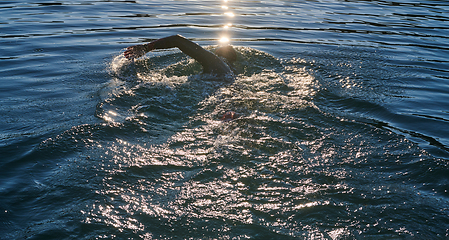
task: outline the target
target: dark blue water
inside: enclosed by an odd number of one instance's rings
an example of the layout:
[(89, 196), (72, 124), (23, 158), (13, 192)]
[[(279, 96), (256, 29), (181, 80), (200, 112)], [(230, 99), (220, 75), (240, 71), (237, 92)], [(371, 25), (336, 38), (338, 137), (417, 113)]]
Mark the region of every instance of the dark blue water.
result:
[[(0, 239), (379, 239), (449, 239), (449, 44), (449, 4), (444, 1), (166, 1), (109, 1), (103, 0), (44, 1), (0, 1)], [(155, 51), (132, 63), (121, 56), (126, 47), (179, 33), (210, 50), (227, 38), (238, 49), (237, 73), (233, 82), (225, 83), (201, 74), (201, 66), (177, 50)], [(241, 118), (228, 122), (219, 121), (222, 114), (230, 110), (238, 112)]]

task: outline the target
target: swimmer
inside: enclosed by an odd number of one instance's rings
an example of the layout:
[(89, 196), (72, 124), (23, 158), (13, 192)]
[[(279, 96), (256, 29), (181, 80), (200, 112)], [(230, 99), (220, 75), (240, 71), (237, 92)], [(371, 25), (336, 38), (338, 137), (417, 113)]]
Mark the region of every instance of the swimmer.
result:
[(131, 46), (124, 52), (124, 56), (128, 59), (133, 59), (138, 58), (155, 49), (168, 49), (177, 47), (184, 53), (193, 58), (201, 64), (203, 68), (203, 73), (209, 74), (224, 75), (232, 73), (232, 71), (228, 64), (232, 64), (236, 60), (237, 56), (236, 52), (231, 45), (217, 48), (215, 54), (206, 50), (197, 44), (179, 35), (174, 35), (153, 41), (149, 43)]
[[(123, 53), (127, 59), (135, 59), (141, 57), (152, 50), (159, 49), (179, 48), (181, 51), (197, 61), (203, 66), (203, 73), (222, 75), (230, 74), (232, 71), (228, 64), (231, 64), (237, 60), (237, 54), (233, 47), (228, 45), (229, 46), (220, 47), (215, 50), (215, 54), (206, 50), (197, 44), (180, 35), (173, 35), (173, 36), (162, 38), (148, 43), (136, 45), (127, 48), (125, 52)], [(224, 122), (233, 120), (239, 117), (239, 115), (232, 111), (224, 113), (220, 120)]]
[[(136, 59), (155, 49), (168, 49), (177, 47), (184, 53), (193, 58), (201, 64), (203, 68), (203, 73), (221, 75), (232, 74), (232, 71), (228, 64), (231, 64), (237, 60), (237, 54), (231, 45), (217, 48), (215, 54), (206, 50), (197, 44), (179, 35), (174, 35), (153, 41), (149, 43), (131, 46), (124, 52), (124, 56), (128, 59)], [(225, 122), (233, 120), (239, 117), (238, 114), (232, 111), (228, 111), (222, 116), (221, 120)]]

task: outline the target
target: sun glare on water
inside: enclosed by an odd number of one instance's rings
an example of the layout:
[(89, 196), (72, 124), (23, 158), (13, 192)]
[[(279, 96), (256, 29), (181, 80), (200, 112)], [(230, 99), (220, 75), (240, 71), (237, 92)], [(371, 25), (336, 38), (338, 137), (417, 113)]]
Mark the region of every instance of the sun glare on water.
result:
[[(219, 39), (219, 43), (222, 45), (226, 45), (230, 43), (230, 40), (228, 31), (232, 24), (231, 22), (226, 23), (228, 24), (223, 25), (223, 31), (221, 38)], [(221, 8), (226, 11), (223, 14), (228, 17), (231, 18), (235, 16), (233, 12), (229, 11), (229, 7), (227, 6), (228, 0), (223, 0), (224, 4), (221, 7)]]
[(219, 42), (223, 44), (231, 42), (230, 41), (228, 37), (221, 37), (219, 41)]

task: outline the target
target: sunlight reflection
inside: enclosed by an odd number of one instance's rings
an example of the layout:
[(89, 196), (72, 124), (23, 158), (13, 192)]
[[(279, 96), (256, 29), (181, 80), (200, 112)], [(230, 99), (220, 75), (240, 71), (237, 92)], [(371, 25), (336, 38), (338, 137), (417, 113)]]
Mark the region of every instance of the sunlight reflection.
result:
[[(306, 61), (302, 59), (280, 60), (264, 52), (239, 46), (238, 51), (249, 60), (245, 63), (258, 69), (267, 66), (277, 66), (279, 71), (248, 70), (247, 76), (237, 78), (234, 85), (220, 89), (200, 102), (198, 112), (183, 129), (169, 134), (162, 144), (147, 140), (147, 136), (135, 139), (129, 135), (117, 136), (114, 142), (103, 148), (102, 169), (105, 173), (100, 199), (106, 199), (93, 207), (86, 220), (112, 226), (122, 231), (147, 231), (151, 228), (149, 219), (167, 223), (174, 227), (184, 225), (184, 219), (189, 219), (190, 228), (199, 222), (206, 222), (205, 227), (213, 228), (217, 221), (240, 225), (262, 226), (273, 232), (292, 235), (303, 228), (297, 225), (297, 216), (315, 211), (318, 215), (331, 202), (316, 197), (331, 191), (346, 191), (346, 186), (321, 184), (308, 177), (316, 171), (307, 164), (307, 160), (315, 161), (314, 155), (325, 158), (335, 158), (334, 148), (322, 155), (319, 148), (311, 150), (304, 142), (320, 141), (313, 137), (314, 131), (300, 116), (300, 111), (314, 105), (311, 101), (316, 91), (314, 76), (309, 74)], [(103, 114), (112, 120), (127, 119), (132, 127), (153, 126), (152, 111), (148, 102), (136, 105), (136, 113), (129, 118), (127, 108), (121, 110), (122, 105), (107, 102), (109, 107), (104, 109)], [(158, 73), (143, 73), (139, 78), (144, 78), (153, 84), (143, 85), (145, 97), (155, 88), (170, 86), (169, 92), (180, 93), (172, 83), (185, 84), (187, 77), (166, 77)], [(230, 106), (248, 113), (238, 121), (224, 124), (212, 117)], [(232, 36), (229, 29), (233, 24), (228, 18), (216, 36), (221, 44), (229, 43)], [(330, 179), (339, 179), (344, 173), (328, 170), (329, 175), (322, 174)], [(331, 229), (330, 236), (338, 237), (345, 233), (340, 229)], [(307, 230), (318, 236), (320, 232), (311, 227)], [(228, 157), (244, 160), (234, 164)], [(195, 81), (188, 86), (195, 90)], [(302, 157), (305, 151), (312, 156)], [(298, 174), (303, 174), (304, 178), (297, 178)]]
[(117, 113), (111, 110), (109, 110), (108, 113), (113, 116), (117, 116)]
[[(223, 26), (223, 31), (226, 33), (223, 33), (223, 34), (219, 40), (220, 45), (228, 45), (230, 41), (230, 39), (227, 33), (228, 29), (233, 25), (230, 22), (224, 25)], [(224, 0), (224, 2), (221, 6), (222, 10), (223, 8), (225, 12), (223, 14), (228, 17), (232, 17), (231, 18), (235, 16), (233, 12), (232, 11), (228, 11), (229, 9), (228, 5), (227, 4), (228, 0)]]
[(232, 26), (232, 23), (229, 23), (225, 25), (222, 27), (226, 29)]
[(349, 236), (350, 234), (350, 232), (345, 228), (338, 228), (329, 232), (328, 233), (328, 234), (332, 240), (339, 239), (345, 238), (343, 237), (345, 236)]
[(303, 204), (300, 204), (293, 207), (294, 211), (295, 210), (306, 208), (309, 208), (317, 206), (329, 205), (331, 203), (328, 201), (320, 202), (316, 201), (315, 202), (311, 202)]
[(111, 110), (108, 111), (104, 114), (103, 119), (108, 122), (114, 122), (114, 117), (118, 116), (119, 115), (115, 112)]
[(229, 38), (227, 37), (221, 37), (219, 41), (220, 43), (225, 44), (230, 42)]
[(235, 16), (233, 12), (227, 12), (223, 14), (227, 15), (226, 16), (230, 17), (234, 17)]

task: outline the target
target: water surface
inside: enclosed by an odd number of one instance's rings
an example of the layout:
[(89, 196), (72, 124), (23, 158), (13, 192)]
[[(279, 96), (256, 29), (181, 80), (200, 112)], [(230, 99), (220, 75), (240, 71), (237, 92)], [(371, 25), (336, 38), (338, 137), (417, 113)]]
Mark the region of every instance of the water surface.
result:
[[(449, 4), (441, 1), (83, 1), (4, 1), (0, 3), (0, 75), (0, 112), (3, 117), (0, 123), (0, 231), (4, 239), (216, 239), (313, 239), (384, 239), (395, 238), (440, 239), (448, 237), (448, 176), (449, 143), (448, 36)], [(227, 83), (201, 74), (201, 66), (177, 50), (156, 51), (134, 62), (124, 59), (122, 53), (127, 46), (146, 42), (173, 34), (180, 34), (211, 50), (227, 38), (239, 53), (234, 81)], [(220, 121), (221, 114), (230, 110), (238, 112), (241, 118), (228, 122)]]

